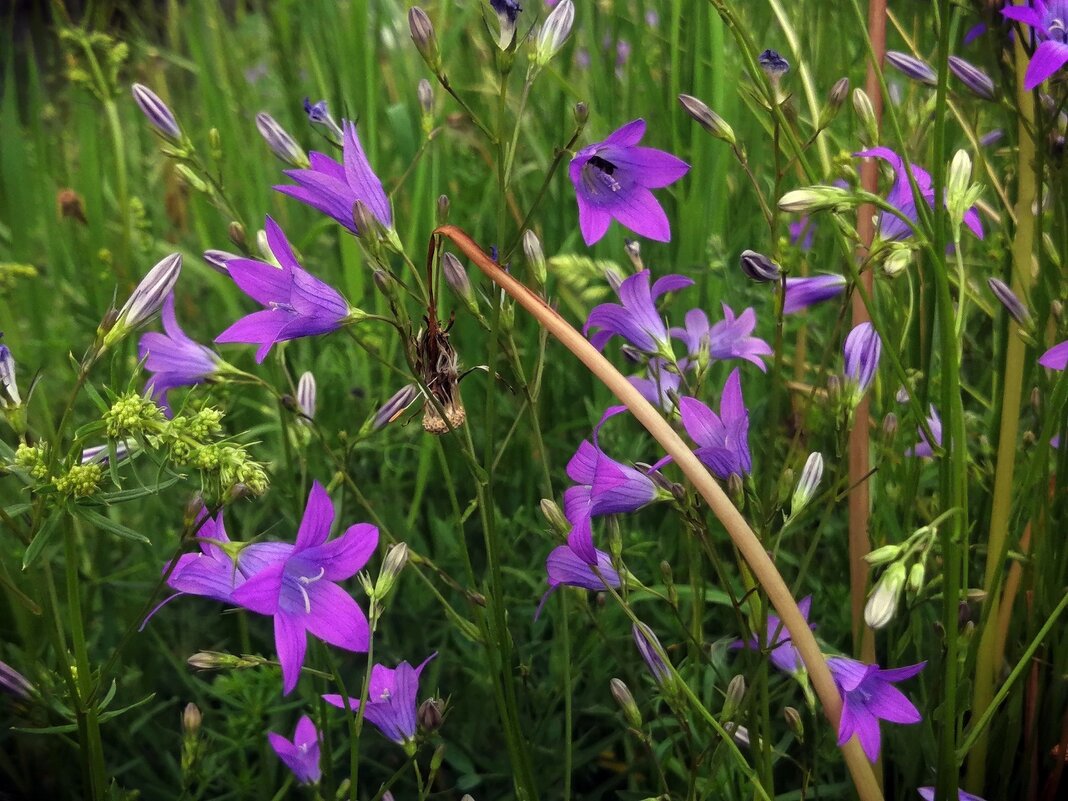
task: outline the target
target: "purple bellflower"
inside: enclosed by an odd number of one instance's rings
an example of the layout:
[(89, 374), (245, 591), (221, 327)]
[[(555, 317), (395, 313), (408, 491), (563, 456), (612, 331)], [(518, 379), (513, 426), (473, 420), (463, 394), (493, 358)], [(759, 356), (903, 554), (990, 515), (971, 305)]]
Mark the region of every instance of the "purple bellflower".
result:
[(662, 277), (650, 286), (650, 271), (644, 270), (625, 279), (617, 290), (621, 304), (608, 303), (599, 305), (591, 311), (584, 328), (584, 333), (588, 333), (591, 328), (601, 329), (590, 337), (591, 343), (600, 350), (614, 336), (620, 336), (637, 349), (649, 355), (661, 355), (673, 360), (669, 332), (655, 305), (658, 298), (666, 292), (680, 290), (693, 284), (692, 280), (683, 276), (673, 274)]
[(355, 124), (343, 119), (343, 165), (327, 156), (314, 151), (309, 154), (310, 168), (283, 171), (298, 185), (279, 185), (274, 187), (277, 191), (295, 198), (329, 216), (356, 235), (360, 234), (354, 219), (353, 208), (357, 201), (362, 201), (386, 230), (392, 227), (392, 213), (388, 197), (379, 179), (371, 168), (357, 135)]
[(756, 365), (763, 372), (767, 371), (762, 357), (772, 355), (773, 350), (767, 342), (751, 335), (756, 325), (756, 316), (753, 307), (746, 308), (738, 317), (725, 302), (722, 306), (724, 319), (711, 326), (708, 332), (710, 356), (715, 360), (743, 359)]
[[(854, 157), (875, 157), (887, 162), (894, 171), (894, 181), (886, 199), (887, 203), (900, 211), (902, 215), (913, 222), (917, 222), (918, 216), (914, 196), (902, 158), (895, 152), (885, 147), (877, 147), (855, 153)], [(900, 240), (912, 237), (912, 230), (906, 222), (896, 215), (885, 212), (880, 212), (879, 235), (886, 240)], [(933, 182), (929, 173), (918, 165), (912, 164), (911, 171), (921, 195), (929, 207), (934, 207), (934, 195)], [(973, 206), (964, 215), (964, 222), (977, 238), (983, 239), (984, 234), (977, 210)]]
[(269, 732), (267, 736), (271, 746), (282, 761), (294, 774), (300, 784), (317, 784), (321, 778), (320, 757), (320, 747), (317, 728), (307, 715), (303, 715), (298, 722), (292, 741), (277, 733)]
[(217, 372), (221, 359), (212, 350), (188, 337), (178, 324), (175, 313), (175, 302), (173, 292), (164, 300), (161, 317), (165, 333), (150, 332), (141, 336), (138, 351), (139, 359), (144, 360), (146, 369), (153, 374), (147, 381), (145, 390), (151, 390), (153, 398), (170, 412), (168, 397), (169, 390), (179, 387), (196, 385), (208, 379)]
[(847, 337), (844, 346), (844, 382), (851, 406), (856, 406), (874, 381), (881, 355), (881, 339), (870, 322), (864, 322), (853, 328)]
[(735, 368), (726, 381), (720, 400), (720, 413), (716, 414), (703, 403), (693, 397), (683, 397), (680, 401), (680, 415), (685, 430), (697, 445), (695, 455), (720, 479), (727, 480), (733, 473), (743, 477), (751, 472), (752, 465), (748, 442), (749, 415), (743, 399), (739, 370)]
[(281, 266), (281, 270), (265, 262), (249, 259), (234, 259), (227, 262), (227, 268), (232, 278), (242, 290), (266, 308), (240, 319), (216, 337), (216, 343), (248, 343), (260, 345), (256, 353), (256, 362), (262, 362), (274, 344), (283, 341), (333, 332), (350, 319), (356, 319), (361, 313), (351, 308), (341, 294), (324, 282), (313, 276), (300, 266), (281, 228), (268, 215), (265, 225), (266, 235), (270, 250)]
[(575, 188), (578, 204), (580, 229), (587, 245), (592, 245), (604, 236), (613, 217), (624, 226), (645, 237), (658, 241), (670, 241), (670, 227), (666, 214), (650, 190), (670, 185), (685, 175), (690, 165), (665, 151), (638, 146), (647, 126), (643, 119), (637, 119), (616, 130), (603, 141), (581, 149), (570, 162), (569, 173)]
[[(936, 790), (933, 786), (916, 788), (918, 793), (925, 801), (935, 801)], [(984, 799), (963, 790), (958, 790), (958, 801), (984, 801)]]
[[(770, 661), (779, 670), (792, 676), (804, 672), (804, 666), (799, 653), (793, 644), (789, 633), (779, 617), (770, 612), (767, 616), (767, 626), (764, 638), (763, 647), (768, 653)], [(760, 638), (754, 634), (749, 640), (737, 640), (728, 645), (732, 649), (761, 650)], [(807, 596), (798, 603), (798, 607), (807, 622), (812, 600), (812, 596)], [(810, 629), (815, 629), (815, 624), (809, 624)]]
[(893, 684), (917, 675), (925, 666), (925, 662), (899, 668), (886, 670), (845, 657), (830, 657), (827, 663), (843, 700), (838, 736), (838, 746), (843, 745), (855, 734), (868, 758), (873, 764), (878, 759), (881, 745), (880, 720), (901, 724), (913, 724), (922, 721), (922, 716), (916, 708)]
[(611, 556), (603, 551), (595, 550), (595, 560), (592, 564), (578, 554), (568, 545), (562, 545), (553, 549), (546, 561), (548, 588), (539, 602), (533, 619), (537, 620), (549, 596), (561, 585), (566, 585), (594, 591), (603, 591), (606, 587), (618, 588), (622, 585), (619, 573), (613, 568)]
[[(932, 444), (928, 439), (923, 428), (919, 426), (918, 430), (920, 442), (905, 451), (905, 456), (920, 457), (934, 457), (934, 450)], [(928, 426), (937, 446), (941, 447), (943, 433), (941, 420), (934, 406), (930, 405), (927, 420)]]
[(379, 529), (369, 524), (352, 525), (340, 537), (327, 542), (335, 511), (325, 488), (317, 480), (312, 487), (295, 544), (289, 553), (274, 559), (253, 574), (233, 592), (233, 601), (251, 611), (274, 617), (275, 643), (282, 670), (284, 695), (296, 687), (305, 656), (308, 632), (329, 644), (354, 652), (366, 652), (370, 638), (370, 629), (365, 615), (356, 602), (338, 583), (351, 577), (363, 568), (377, 547)]
[[(368, 689), (368, 701), (364, 714), (366, 718), (378, 728), (385, 737), (406, 747), (413, 741), (417, 730), (417, 700), (419, 677), (424, 667), (438, 655), (434, 652), (415, 668), (404, 660), (394, 670), (378, 663), (372, 667)], [(346, 708), (345, 700), (339, 694), (330, 694), (322, 696), (326, 702), (336, 707)], [(360, 706), (359, 698), (348, 698), (349, 708), (355, 712)]]
[(1068, 58), (1068, 0), (1031, 0), (1030, 6), (1007, 5), (1000, 11), (1006, 18), (1020, 22), (1030, 27), (1038, 43), (1025, 74), (1025, 89), (1032, 90), (1063, 67)]
[(1038, 363), (1042, 366), (1052, 370), (1064, 371), (1068, 365), (1068, 340), (1065, 340), (1050, 348), (1038, 359)]
[(847, 284), (847, 280), (841, 275), (822, 274), (810, 277), (787, 278), (785, 284), (785, 293), (784, 314), (790, 314), (798, 312), (818, 303), (834, 298), (843, 292)]

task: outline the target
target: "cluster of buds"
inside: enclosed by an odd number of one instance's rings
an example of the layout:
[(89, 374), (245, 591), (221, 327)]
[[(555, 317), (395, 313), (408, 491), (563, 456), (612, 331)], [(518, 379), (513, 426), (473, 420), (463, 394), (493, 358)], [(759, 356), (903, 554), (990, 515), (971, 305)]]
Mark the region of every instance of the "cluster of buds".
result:
[(926, 575), (926, 559), (937, 535), (937, 526), (933, 524), (919, 528), (902, 545), (888, 545), (875, 549), (864, 557), (872, 567), (885, 566), (882, 574), (871, 590), (864, 611), (865, 622), (871, 628), (880, 629), (889, 624), (896, 614), (903, 591), (911, 601), (918, 597), (923, 588)]
[(61, 494), (76, 498), (84, 498), (95, 494), (103, 477), (103, 471), (100, 465), (95, 463), (72, 465), (64, 475), (55, 480), (55, 487)]

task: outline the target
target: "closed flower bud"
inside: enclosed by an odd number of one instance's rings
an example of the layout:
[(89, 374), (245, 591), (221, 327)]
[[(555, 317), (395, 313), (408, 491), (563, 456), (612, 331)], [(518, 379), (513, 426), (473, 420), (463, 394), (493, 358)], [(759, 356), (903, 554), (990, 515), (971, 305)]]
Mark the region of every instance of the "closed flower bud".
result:
[(822, 454), (818, 452), (812, 452), (806, 461), (799, 481), (793, 493), (791, 500), (791, 515), (796, 515), (803, 507), (809, 503), (814, 496), (822, 477), (824, 465)]
[(405, 542), (399, 542), (390, 546), (383, 561), (380, 573), (374, 588), (374, 596), (377, 601), (381, 601), (389, 595), (408, 560), (409, 549)]
[(989, 278), (987, 282), (990, 289), (997, 299), (1017, 323), (1026, 330), (1032, 329), (1033, 321), (1028, 310), (1008, 286), (998, 278)]
[(641, 730), (642, 720), (641, 714), (629, 689), (623, 681), (614, 677), (610, 682), (610, 690), (613, 697), (623, 712), (627, 722), (632, 728)]
[(860, 120), (864, 134), (864, 143), (868, 145), (875, 145), (878, 141), (878, 124), (870, 98), (861, 88), (855, 88), (852, 97), (854, 110)]
[(981, 193), (981, 186), (971, 184), (972, 162), (968, 152), (959, 149), (955, 154), (948, 171), (946, 187), (946, 205), (952, 222), (958, 230), (963, 223), (965, 215), (973, 205)]
[(190, 702), (185, 707), (182, 714), (182, 724), (183, 732), (188, 736), (195, 736), (199, 731), (202, 721), (202, 715), (196, 704)]
[(624, 250), (636, 273), (644, 270), (644, 265), (641, 253), (641, 246), (639, 241), (635, 239), (625, 239)]
[(424, 78), (419, 81), (417, 85), (417, 96), (423, 116), (432, 116), (434, 103), (433, 90), (429, 81)]
[(247, 235), (244, 227), (240, 222), (232, 221), (228, 227), (228, 238), (235, 246), (244, 251), (247, 247)]
[(408, 384), (392, 396), (375, 414), (372, 424), (372, 430), (378, 430), (395, 420), (420, 397), (420, 391), (417, 384)]
[(775, 82), (788, 72), (790, 68), (790, 64), (779, 52), (772, 49), (765, 49), (758, 57), (758, 63), (767, 76)]
[(913, 253), (911, 247), (903, 243), (893, 243), (883, 260), (881, 267), (883, 274), (889, 278), (896, 278), (907, 270), (912, 260)]
[(564, 516), (558, 505), (552, 499), (544, 498), (540, 502), (539, 507), (542, 514), (551, 527), (562, 537), (566, 537), (571, 530), (572, 526)]
[(6, 409), (14, 409), (23, 403), (17, 386), (15, 370), (15, 363), (10, 349), (4, 345), (0, 345), (0, 408)]
[(450, 288), (465, 304), (472, 311), (477, 312), (478, 308), (475, 294), (465, 269), (457, 257), (451, 253), (444, 253), (442, 267), (445, 280)]
[(408, 18), (409, 26), (412, 39), (425, 62), (435, 74), (439, 73), (441, 65), (440, 51), (433, 26), (428, 16), (422, 8), (416, 6), (409, 9)]
[(758, 282), (768, 282), (779, 281), (781, 274), (780, 266), (764, 254), (751, 250), (744, 250), (740, 256), (740, 265), (743, 273), (751, 280)]
[(230, 260), (243, 257), (228, 251), (214, 249), (210, 249), (203, 252), (202, 256), (205, 262), (213, 269), (223, 275), (229, 275), (226, 264)]
[(873, 629), (880, 629), (885, 627), (894, 617), (907, 576), (905, 565), (899, 561), (893, 563), (883, 574), (871, 593), (864, 609), (864, 616), (866, 624)]
[(841, 107), (848, 96), (850, 87), (850, 82), (847, 77), (843, 77), (833, 85), (828, 97), (828, 104), (836, 109)]
[(794, 733), (798, 740), (803, 742), (804, 738), (804, 725), (799, 711), (792, 706), (788, 706), (783, 709), (784, 718), (789, 729)]
[(746, 681), (744, 676), (740, 674), (733, 677), (729, 683), (726, 691), (722, 714), (723, 717), (728, 719), (733, 717), (743, 702), (746, 690)]
[(877, 566), (891, 562), (899, 558), (902, 553), (902, 548), (898, 545), (886, 545), (878, 548), (870, 552), (864, 556), (865, 561), (872, 566)]
[(247, 661), (227, 653), (208, 651), (194, 653), (187, 660), (187, 664), (191, 667), (202, 670), (216, 670), (226, 668), (232, 668), (245, 667)]
[(886, 51), (886, 62), (911, 79), (930, 86), (935, 86), (937, 82), (937, 74), (933, 68), (923, 60), (911, 55), (897, 51)]
[(736, 506), (740, 508), (744, 501), (744, 483), (741, 475), (737, 473), (731, 473), (728, 478), (727, 483), (727, 493)]
[(673, 672), (667, 663), (663, 648), (655, 634), (650, 627), (643, 623), (637, 623), (632, 626), (632, 636), (641, 656), (645, 662), (650, 673), (656, 682), (664, 689), (673, 683)]
[(417, 716), (419, 728), (428, 733), (432, 733), (436, 731), (440, 728), (443, 721), (443, 703), (440, 699), (432, 698), (427, 698), (418, 706)]
[(173, 112), (152, 90), (142, 84), (136, 83), (132, 87), (132, 94), (137, 104), (152, 126), (167, 139), (176, 142), (181, 139), (181, 132)]
[(873, 326), (870, 322), (863, 322), (853, 328), (847, 337), (844, 346), (844, 382), (847, 402), (851, 410), (858, 405), (874, 380), (881, 356), (881, 339)]
[(358, 237), (366, 242), (376, 242), (384, 236), (384, 228), (367, 204), (358, 199), (353, 206), (352, 214)]
[(27, 679), (20, 673), (5, 663), (0, 660), (0, 689), (18, 698), (25, 700), (29, 699), (33, 687)]
[(436, 208), (436, 220), (438, 225), (442, 225), (448, 222), (450, 207), (450, 201), (447, 195), (443, 194), (438, 197)]
[(896, 433), (898, 428), (898, 418), (893, 412), (889, 412), (883, 419), (882, 430), (887, 439), (892, 439)]
[(274, 155), (286, 164), (298, 168), (306, 168), (310, 165), (307, 154), (285, 129), (269, 114), (262, 112), (256, 115), (256, 125), (259, 132)]
[(181, 270), (182, 256), (176, 253), (166, 257), (155, 265), (137, 286), (119, 312), (114, 325), (104, 334), (103, 345), (108, 348), (121, 340), (126, 334), (140, 326), (161, 309), (164, 300), (173, 290)]
[(303, 421), (308, 422), (314, 419), (316, 411), (317, 387), (314, 375), (309, 371), (304, 371), (298, 381), (296, 402)]
[(575, 9), (572, 0), (563, 0), (551, 11), (538, 33), (531, 58), (533, 63), (538, 67), (543, 67), (560, 51), (570, 34), (574, 23)]
[(535, 284), (539, 287), (544, 288), (547, 278), (547, 266), (546, 261), (540, 240), (530, 228), (523, 233), (522, 243), (526, 261)]
[(681, 93), (678, 98), (685, 111), (699, 124), (713, 136), (724, 141), (733, 146), (737, 143), (736, 137), (732, 127), (701, 100), (693, 96)]
[(203, 179), (188, 165), (183, 163), (179, 163), (174, 168), (177, 175), (192, 189), (202, 194), (210, 196), (214, 193), (210, 185)]
[(854, 205), (854, 199), (849, 191), (836, 187), (818, 185), (788, 192), (779, 199), (778, 206), (780, 210), (791, 213), (809, 213), (819, 211), (844, 208)]
[(907, 583), (907, 591), (910, 597), (915, 598), (922, 591), (925, 579), (925, 566), (923, 562), (916, 562), (909, 568)]
[(574, 115), (576, 122), (579, 126), (584, 126), (588, 120), (589, 114), (588, 103), (579, 100), (574, 107)]
[(960, 81), (974, 94), (984, 100), (993, 100), (995, 93), (995, 88), (992, 79), (984, 72), (970, 63), (956, 56), (951, 55), (948, 59), (948, 67)]
[(738, 745), (748, 748), (750, 745), (750, 737), (748, 729), (744, 726), (732, 721), (727, 721), (724, 725), (724, 729)]

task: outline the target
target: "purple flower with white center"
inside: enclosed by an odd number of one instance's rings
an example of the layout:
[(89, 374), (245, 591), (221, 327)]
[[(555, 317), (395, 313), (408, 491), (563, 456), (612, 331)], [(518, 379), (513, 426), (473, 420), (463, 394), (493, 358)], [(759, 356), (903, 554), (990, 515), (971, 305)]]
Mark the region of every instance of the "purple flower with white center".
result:
[(672, 679), (672, 671), (661, 655), (664, 650), (655, 634), (650, 627), (643, 623), (632, 624), (632, 636), (641, 656), (645, 662), (651, 675), (658, 685), (662, 686)]
[(863, 322), (852, 329), (846, 339), (844, 346), (844, 376), (845, 390), (848, 394), (850, 406), (855, 407), (861, 400), (875, 378), (881, 354), (881, 339), (870, 322)]
[(1006, 18), (1020, 22), (1030, 27), (1038, 43), (1025, 74), (1025, 89), (1032, 90), (1063, 67), (1068, 60), (1068, 0), (1031, 0), (1031, 6), (1007, 5), (1000, 11)]
[(153, 399), (170, 413), (168, 394), (174, 388), (199, 384), (213, 376), (218, 370), (221, 359), (212, 350), (188, 337), (178, 324), (175, 313), (174, 293), (170, 293), (164, 301), (161, 316), (165, 333), (150, 332), (141, 336), (137, 354), (152, 375), (146, 383), (145, 391), (151, 390)]
[(1068, 339), (1048, 349), (1037, 361), (1041, 366), (1051, 369), (1061, 371), (1065, 370), (1068, 365)]
[(922, 716), (916, 708), (893, 684), (917, 675), (925, 666), (926, 662), (899, 668), (886, 670), (845, 657), (831, 657), (826, 661), (843, 700), (838, 736), (838, 746), (844, 745), (855, 734), (868, 758), (873, 763), (877, 761), (881, 745), (880, 720), (901, 724), (913, 724), (922, 721)]
[(323, 153), (313, 151), (309, 155), (311, 168), (287, 170), (283, 173), (294, 181), (296, 185), (276, 185), (275, 189), (300, 201), (331, 217), (356, 235), (361, 235), (354, 219), (353, 208), (357, 201), (362, 201), (384, 228), (391, 229), (393, 223), (390, 202), (381, 182), (370, 166), (358, 137), (355, 124), (343, 119), (343, 165)]
[[(384, 736), (396, 743), (406, 746), (413, 742), (417, 729), (417, 700), (419, 677), (424, 668), (437, 654), (433, 653), (414, 669), (406, 660), (393, 669), (377, 664), (372, 667), (368, 689), (368, 702), (363, 716), (380, 730)], [(323, 695), (323, 700), (336, 707), (345, 708), (345, 700), (338, 694)], [(348, 698), (349, 708), (354, 712), (360, 708), (360, 699)]]
[[(935, 801), (936, 792), (933, 786), (916, 788), (918, 793), (925, 801)], [(958, 801), (984, 801), (984, 799), (963, 790), (958, 790)]]
[(813, 305), (836, 297), (843, 292), (847, 284), (845, 277), (839, 275), (822, 274), (810, 277), (787, 278), (785, 284), (785, 291), (784, 314), (792, 314), (808, 308)]
[(587, 245), (592, 245), (604, 236), (613, 217), (626, 227), (647, 238), (665, 242), (670, 240), (670, 227), (666, 214), (650, 190), (667, 186), (681, 178), (690, 169), (687, 163), (661, 150), (638, 146), (647, 126), (644, 119), (637, 119), (621, 127), (603, 141), (581, 149), (570, 162), (569, 173), (575, 188), (578, 204), (580, 229)]
[[(628, 377), (628, 381), (638, 390), (648, 402), (669, 413), (674, 407), (674, 402), (670, 396), (680, 394), (681, 378), (680, 373), (667, 369), (667, 363), (663, 358), (655, 357), (649, 360), (645, 376), (638, 375)], [(687, 370), (690, 361), (682, 358), (677, 364), (680, 371)]]
[(694, 284), (691, 279), (675, 274), (665, 276), (659, 279), (650, 287), (650, 271), (644, 270), (622, 281), (617, 291), (621, 304), (608, 303), (599, 305), (591, 311), (584, 328), (584, 333), (588, 335), (591, 328), (601, 329), (589, 337), (591, 342), (600, 351), (613, 336), (618, 335), (639, 350), (650, 355), (661, 355), (673, 361), (669, 332), (656, 307), (656, 300), (666, 292), (679, 290)]
[(300, 266), (281, 228), (268, 216), (265, 224), (266, 236), (271, 252), (281, 265), (280, 269), (261, 261), (241, 258), (228, 261), (227, 268), (232, 278), (242, 290), (266, 309), (243, 317), (215, 338), (216, 343), (248, 343), (260, 345), (256, 353), (256, 362), (262, 362), (275, 343), (283, 341), (333, 332), (361, 312), (350, 308), (344, 298), (329, 285), (311, 275)]
[(749, 415), (742, 394), (739, 369), (735, 368), (726, 381), (720, 400), (720, 413), (716, 414), (700, 401), (691, 397), (683, 397), (680, 401), (680, 413), (683, 425), (688, 434), (698, 446), (694, 453), (711, 472), (722, 480), (726, 480), (733, 474), (744, 476), (751, 472), (752, 466), (748, 442)]
[[(898, 154), (886, 147), (877, 147), (854, 153), (855, 158), (872, 157), (886, 161), (894, 171), (894, 181), (888, 194), (886, 200), (889, 205), (899, 210), (902, 216), (913, 222), (917, 221), (918, 217), (915, 200), (904, 163)], [(880, 212), (879, 235), (886, 240), (900, 240), (912, 237), (912, 228), (896, 214)], [(918, 165), (912, 164), (911, 171), (921, 195), (929, 207), (934, 208), (934, 192), (932, 179), (929, 173)], [(984, 234), (977, 210), (974, 206), (964, 213), (964, 222), (977, 238), (983, 239)]]
[(298, 722), (292, 741), (274, 732), (269, 732), (267, 736), (271, 746), (282, 761), (294, 774), (300, 784), (317, 784), (321, 778), (320, 757), (320, 747), (317, 728), (307, 715), (303, 715)]
[(490, 0), (490, 5), (497, 14), (499, 25), (498, 47), (504, 51), (510, 47), (515, 36), (518, 15), (523, 11), (522, 6), (514, 0)]
[[(770, 661), (779, 670), (792, 676), (804, 672), (804, 665), (799, 654), (790, 637), (789, 633), (779, 617), (771, 612), (767, 616), (767, 625), (762, 648), (767, 651)], [(732, 649), (761, 650), (760, 637), (754, 635), (747, 640), (735, 640), (728, 646)], [(798, 607), (807, 623), (813, 597), (807, 596), (798, 603)], [(809, 624), (810, 629), (815, 629), (815, 624)]]
[[(918, 427), (920, 442), (905, 451), (905, 456), (920, 457), (934, 457), (934, 451), (931, 443), (928, 439), (923, 427)], [(934, 405), (930, 405), (927, 420), (928, 426), (937, 446), (941, 447), (943, 433), (941, 420)]]
[(335, 512), (325, 488), (317, 481), (313, 484), (295, 544), (290, 552), (279, 556), (251, 575), (232, 594), (233, 602), (260, 614), (273, 616), (276, 648), (282, 668), (284, 694), (291, 692), (297, 684), (304, 659), (308, 632), (329, 644), (353, 652), (366, 652), (369, 643), (370, 631), (366, 616), (355, 601), (338, 583), (351, 577), (364, 567), (377, 546), (379, 529), (369, 523), (350, 526), (341, 537), (327, 541)]

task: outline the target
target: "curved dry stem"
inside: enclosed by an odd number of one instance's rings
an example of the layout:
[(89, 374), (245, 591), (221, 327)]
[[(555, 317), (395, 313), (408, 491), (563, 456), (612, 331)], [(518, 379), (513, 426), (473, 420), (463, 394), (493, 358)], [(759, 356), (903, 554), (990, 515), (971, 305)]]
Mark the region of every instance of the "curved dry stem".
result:
[[(673, 459), (725, 528), (779, 615), (801, 657), (826, 716), (837, 732), (841, 712), (841, 698), (815, 638), (783, 579), (754, 532), (720, 487), (677, 433), (608, 360), (541, 298), (502, 269), (461, 229), (451, 224), (437, 227), (433, 235), (447, 238), (488, 277), (512, 297), (578, 358), (621, 401)], [(854, 737), (841, 749), (861, 801), (881, 801), (882, 795), (870, 765)]]

